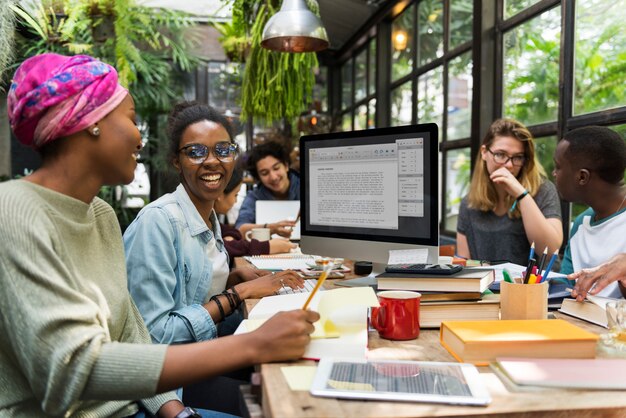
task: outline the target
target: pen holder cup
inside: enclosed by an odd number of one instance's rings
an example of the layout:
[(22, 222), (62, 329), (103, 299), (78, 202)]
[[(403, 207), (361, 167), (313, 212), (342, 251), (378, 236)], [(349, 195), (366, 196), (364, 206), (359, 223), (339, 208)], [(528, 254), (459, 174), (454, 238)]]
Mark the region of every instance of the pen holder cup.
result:
[(536, 284), (526, 284), (512, 283), (501, 281), (500, 294), (501, 320), (534, 319), (546, 319), (548, 311), (547, 307), (548, 303), (548, 282)]

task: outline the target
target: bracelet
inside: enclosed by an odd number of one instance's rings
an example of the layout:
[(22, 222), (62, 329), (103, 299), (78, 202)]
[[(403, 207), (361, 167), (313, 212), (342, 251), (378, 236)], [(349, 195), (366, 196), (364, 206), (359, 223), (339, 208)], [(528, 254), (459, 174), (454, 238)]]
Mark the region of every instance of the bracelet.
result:
[(522, 199), (529, 194), (529, 192), (528, 190), (524, 190), (515, 200), (509, 211), (509, 212), (513, 212), (514, 211), (516, 207), (518, 202)]
[(209, 299), (212, 300), (217, 304), (219, 311), (221, 315), (221, 320), (219, 321), (223, 321), (224, 320), (226, 315), (225, 314), (224, 310), (218, 296), (220, 295), (214, 295), (214, 296)]
[(236, 304), (236, 306), (239, 306), (242, 302), (242, 300), (240, 296), (236, 290), (234, 286), (227, 290), (231, 292), (227, 292), (232, 295), (235, 300)]
[(231, 313), (236, 310), (237, 304), (236, 306), (234, 295), (233, 295), (225, 290), (221, 293), (226, 296), (230, 306)]

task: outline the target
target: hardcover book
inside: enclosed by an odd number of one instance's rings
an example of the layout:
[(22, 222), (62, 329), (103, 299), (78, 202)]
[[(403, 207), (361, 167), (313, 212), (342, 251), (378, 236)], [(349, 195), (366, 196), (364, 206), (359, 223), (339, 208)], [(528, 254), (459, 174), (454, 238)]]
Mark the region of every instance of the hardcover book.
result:
[(379, 290), (384, 290), (388, 289), (399, 290), (429, 291), (440, 292), (484, 292), (495, 279), (495, 274), (493, 269), (487, 268), (473, 268), (471, 269), (464, 269), (460, 272), (454, 274), (448, 275), (408, 274), (404, 273), (383, 273), (377, 276), (377, 285)]
[(589, 295), (584, 302), (578, 302), (574, 299), (564, 299), (560, 308), (559, 311), (566, 314), (607, 328), (608, 326), (608, 321), (606, 311), (606, 304), (619, 299)]
[(440, 342), (458, 361), (473, 363), (484, 367), (499, 357), (546, 358), (594, 358), (596, 353), (596, 344), (599, 336), (576, 326), (564, 320), (498, 320), (476, 321), (444, 321), (441, 326), (440, 333)]
[(460, 320), (499, 320), (500, 298), (498, 294), (485, 294), (483, 297), (472, 301), (425, 301), (422, 295), (422, 300), (420, 304), (420, 328), (439, 328), (443, 321)]

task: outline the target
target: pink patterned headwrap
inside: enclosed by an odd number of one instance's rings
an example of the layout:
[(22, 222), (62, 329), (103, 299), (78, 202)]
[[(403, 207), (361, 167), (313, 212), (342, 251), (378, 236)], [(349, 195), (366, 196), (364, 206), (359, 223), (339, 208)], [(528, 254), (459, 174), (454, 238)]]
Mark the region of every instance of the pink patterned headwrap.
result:
[(12, 129), (17, 138), (24, 144), (38, 149), (50, 141), (78, 132), (99, 121), (119, 105), (129, 92), (118, 84), (117, 71), (111, 66), (88, 56), (80, 55), (70, 57), (48, 53), (30, 58), (23, 62), (14, 75), (7, 98), (9, 121)]

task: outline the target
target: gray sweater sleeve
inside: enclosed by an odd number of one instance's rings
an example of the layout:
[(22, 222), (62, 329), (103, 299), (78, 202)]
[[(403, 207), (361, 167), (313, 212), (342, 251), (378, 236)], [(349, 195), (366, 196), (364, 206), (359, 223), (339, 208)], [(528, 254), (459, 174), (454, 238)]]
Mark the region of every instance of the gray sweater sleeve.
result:
[[(119, 246), (104, 254), (84, 253), (94, 246), (72, 241), (74, 237), (59, 232), (57, 221), (36, 205), (5, 199), (0, 202), (0, 232), (2, 236), (0, 243), (0, 304), (2, 308), (0, 316), (0, 351), (9, 354), (0, 356), (1, 367), (6, 376), (14, 376), (13, 387), (1, 385), (14, 393), (16, 399), (33, 396), (40, 402), (41, 409), (48, 414), (57, 415), (76, 408), (78, 400), (122, 400), (148, 398), (154, 396), (166, 353), (167, 346), (150, 344), (145, 328), (130, 300), (125, 285), (121, 289), (113, 279), (125, 280), (123, 253), (119, 231), (102, 231), (103, 244), (119, 241)], [(98, 285), (76, 275), (77, 265), (89, 265), (90, 256), (93, 261), (93, 269), (110, 275), (112, 283), (103, 282)], [(145, 401), (146, 405), (153, 411), (165, 401), (176, 398), (172, 393)], [(111, 322), (111, 305), (118, 319)]]

